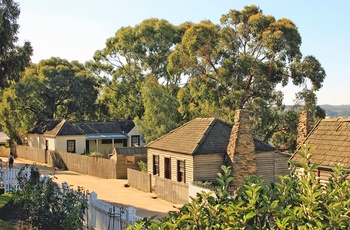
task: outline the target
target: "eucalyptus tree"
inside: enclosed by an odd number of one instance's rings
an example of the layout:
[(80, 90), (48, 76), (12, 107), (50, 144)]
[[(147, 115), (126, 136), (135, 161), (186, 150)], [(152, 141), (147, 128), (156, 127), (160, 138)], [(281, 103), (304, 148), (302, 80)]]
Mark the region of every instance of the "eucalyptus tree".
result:
[(143, 96), (142, 100), (145, 110), (143, 117), (136, 117), (134, 120), (138, 128), (138, 131), (142, 133), (145, 137), (145, 141), (149, 143), (150, 142), (178, 127), (180, 123), (180, 115), (178, 111), (179, 106), (177, 101), (175, 97), (169, 93), (165, 85), (159, 83), (156, 77), (152, 76), (147, 76), (142, 86), (141, 92)]
[[(176, 49), (170, 56), (168, 70), (189, 77), (188, 82), (179, 94), (180, 110), (184, 117), (191, 119), (201, 114), (211, 115), (220, 112), (225, 120), (232, 121), (232, 111), (238, 108), (249, 108), (254, 119), (254, 128), (260, 136), (266, 140), (272, 136), (280, 120), (280, 114), (284, 111), (283, 102), (283, 94), (275, 89), (279, 85), (285, 86), (290, 82), (303, 88), (303, 93), (299, 94), (299, 99), (303, 99), (307, 103), (306, 107), (315, 109), (316, 100), (308, 100), (315, 92), (321, 88), (325, 77), (325, 72), (318, 60), (312, 56), (303, 57), (300, 50), (301, 42), (301, 37), (296, 26), (291, 20), (284, 18), (276, 20), (273, 16), (265, 15), (259, 7), (253, 5), (244, 7), (243, 11), (231, 10), (222, 16), (218, 26), (209, 21), (203, 21), (198, 24), (194, 24), (185, 32), (181, 43), (177, 45)], [(311, 88), (306, 87), (311, 84)]]
[(73, 121), (91, 119), (96, 119), (96, 101), (98, 94), (98, 86), (97, 81), (83, 65), (76, 61), (69, 62), (63, 59), (53, 57), (47, 60), (43, 60), (36, 64), (32, 64), (25, 72), (23, 77), (20, 81), (4, 91), (2, 98), (0, 117), (3, 122), (5, 122), (4, 127), (12, 133), (17, 134), (18, 138), (24, 134), (35, 122), (41, 119), (64, 118)]
[(9, 86), (11, 82), (15, 82), (19, 80), (23, 71), (30, 63), (30, 57), (33, 51), (30, 42), (25, 42), (23, 46), (15, 45), (18, 41), (18, 37), (17, 37), (19, 26), (17, 22), (20, 12), (19, 4), (11, 0), (1, 0), (0, 3), (0, 88), (2, 89)]
[(186, 27), (186, 24), (178, 29), (167, 21), (152, 18), (145, 20), (134, 27), (123, 27), (116, 32), (115, 36), (108, 39), (104, 49), (96, 51), (92, 61), (87, 64), (92, 72), (102, 80), (104, 87), (101, 97), (103, 103), (109, 105), (109, 116), (114, 119), (132, 119), (137, 116), (142, 117), (144, 110), (141, 89), (146, 75), (152, 75), (167, 86), (169, 93), (173, 94), (177, 89), (176, 85), (180, 82), (179, 75), (171, 75), (167, 70), (168, 63), (167, 58), (181, 38), (182, 34)]

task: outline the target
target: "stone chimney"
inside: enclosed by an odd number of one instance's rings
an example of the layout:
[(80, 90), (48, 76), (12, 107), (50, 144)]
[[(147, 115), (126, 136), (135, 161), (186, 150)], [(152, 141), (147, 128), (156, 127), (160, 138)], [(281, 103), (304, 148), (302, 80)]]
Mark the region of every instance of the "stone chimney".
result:
[(249, 111), (245, 109), (240, 109), (236, 110), (234, 122), (234, 125), (232, 129), (228, 146), (227, 151), (232, 163), (232, 170), (234, 178), (233, 183), (236, 186), (244, 184), (244, 179), (250, 176), (256, 175), (257, 168), (256, 163), (255, 149), (249, 116)]
[(298, 128), (297, 146), (300, 146), (305, 140), (307, 136), (311, 130), (311, 121), (309, 112), (305, 110), (302, 110), (300, 113)]

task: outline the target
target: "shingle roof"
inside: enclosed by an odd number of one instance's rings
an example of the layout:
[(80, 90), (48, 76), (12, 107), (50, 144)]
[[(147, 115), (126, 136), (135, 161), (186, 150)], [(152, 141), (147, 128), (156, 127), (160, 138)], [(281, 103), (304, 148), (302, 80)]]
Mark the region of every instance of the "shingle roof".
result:
[[(217, 153), (226, 153), (229, 140), (231, 133), (232, 125), (231, 125), (216, 118), (197, 118), (193, 120), (161, 137), (147, 145), (147, 148), (150, 148), (168, 151), (193, 155), (194, 154)], [(275, 149), (267, 144), (255, 138), (254, 137), (255, 151), (270, 151)]]
[[(310, 133), (305, 141), (309, 147), (317, 147), (312, 153), (312, 157), (311, 159), (312, 163), (320, 164), (321, 166), (332, 167), (337, 163), (342, 164), (346, 169), (350, 169), (350, 119), (342, 119), (339, 118), (335, 119), (324, 119), (317, 123), (313, 129)], [(290, 160), (297, 161), (303, 161), (302, 157), (298, 154), (294, 153)]]

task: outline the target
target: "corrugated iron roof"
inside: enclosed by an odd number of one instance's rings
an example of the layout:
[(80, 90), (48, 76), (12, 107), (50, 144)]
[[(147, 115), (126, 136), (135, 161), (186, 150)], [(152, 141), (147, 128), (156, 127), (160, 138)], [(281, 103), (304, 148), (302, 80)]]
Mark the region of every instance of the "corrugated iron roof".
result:
[(115, 148), (117, 154), (127, 154), (125, 155), (132, 154), (147, 154), (147, 149), (144, 147), (121, 147), (119, 148)]
[(86, 139), (128, 139), (128, 136), (125, 134), (87, 134), (86, 137)]

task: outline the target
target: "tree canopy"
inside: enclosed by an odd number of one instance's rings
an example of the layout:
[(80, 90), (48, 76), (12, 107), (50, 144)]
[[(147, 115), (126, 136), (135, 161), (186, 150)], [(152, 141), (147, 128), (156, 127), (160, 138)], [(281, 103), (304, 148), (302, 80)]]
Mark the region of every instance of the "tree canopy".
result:
[(16, 45), (18, 39), (17, 35), (19, 27), (17, 20), (20, 14), (19, 4), (11, 0), (1, 0), (0, 3), (0, 70), (0, 88), (2, 89), (9, 86), (11, 82), (19, 81), (21, 74), (30, 63), (30, 57), (33, 51), (30, 42), (25, 42), (23, 46)]
[[(239, 108), (247, 108), (251, 111), (254, 133), (266, 141), (276, 137), (275, 132), (295, 128), (297, 120), (288, 119), (289, 123), (280, 124), (285, 117), (290, 117), (293, 112), (287, 111), (283, 103), (283, 93), (277, 90), (277, 86), (285, 86), (290, 83), (301, 87), (302, 91), (298, 94), (296, 99), (303, 104), (304, 108), (315, 114), (322, 115), (320, 108), (316, 106), (317, 102), (315, 92), (321, 88), (325, 77), (325, 72), (318, 60), (312, 56), (303, 56), (300, 50), (301, 42), (301, 36), (296, 25), (290, 20), (285, 18), (277, 19), (269, 15), (264, 15), (262, 9), (252, 4), (240, 11), (232, 10), (222, 16), (218, 26), (207, 20), (196, 23), (185, 22), (177, 27), (164, 20), (154, 19), (145, 20), (134, 27), (125, 27), (117, 31), (115, 36), (107, 40), (105, 49), (95, 52), (94, 60), (89, 63), (90, 68), (96, 76), (104, 77), (106, 86), (102, 96), (108, 106), (110, 116), (114, 118), (133, 118), (138, 117), (141, 121), (145, 115), (145, 102), (149, 99), (143, 98), (151, 94), (143, 94), (142, 89), (146, 76), (152, 76), (167, 87), (167, 92), (170, 97), (176, 97), (178, 102), (178, 109), (169, 104), (169, 109), (179, 111), (183, 122), (198, 117), (219, 117), (231, 123), (233, 122), (234, 111)], [(295, 142), (295, 132), (292, 138), (278, 138), (290, 142)], [(156, 132), (153, 125), (145, 129)], [(293, 147), (296, 143), (279, 143)], [(150, 109), (147, 115), (157, 117), (157, 114), (149, 115)]]
[(33, 64), (26, 70), (22, 79), (17, 83), (11, 85), (11, 87), (5, 90), (2, 96), (1, 110), (0, 115), (6, 123), (2, 126), (11, 133), (22, 133), (28, 130), (39, 120), (57, 118), (63, 118), (75, 121), (91, 119), (96, 119), (96, 113), (97, 107), (95, 103), (98, 96), (98, 85), (96, 79), (90, 75), (83, 65), (75, 61), (69, 62), (66, 60), (58, 58), (53, 58), (41, 61), (37, 64)]
[[(123, 27), (118, 30), (113, 37), (106, 39), (105, 47), (96, 51), (92, 59), (84, 65), (58, 58), (43, 60), (38, 64), (28, 68), (24, 77), (20, 78), (19, 72), (28, 65), (31, 52), (30, 44), (26, 43), (22, 48), (14, 46), (18, 26), (15, 21), (19, 14), (18, 5), (9, 0), (2, 2), (2, 22), (1, 31), (7, 39), (1, 40), (6, 48), (0, 51), (0, 65), (6, 61), (1, 55), (9, 57), (14, 51), (16, 58), (23, 58), (16, 62), (17, 71), (8, 71), (0, 86), (8, 88), (2, 92), (2, 117), (17, 116), (12, 111), (22, 111), (21, 117), (13, 120), (29, 124), (31, 119), (62, 117), (74, 120), (89, 119), (101, 120), (114, 119), (135, 119), (145, 134), (145, 139), (151, 141), (185, 122), (198, 117), (217, 117), (233, 124), (235, 109), (244, 108), (249, 109), (253, 126), (253, 133), (264, 141), (269, 141), (292, 152), (296, 144), (296, 128), (298, 120), (298, 108), (303, 107), (316, 117), (324, 117), (324, 111), (318, 106), (315, 92), (321, 88), (326, 75), (324, 69), (314, 56), (303, 56), (300, 49), (302, 40), (297, 27), (291, 20), (285, 18), (277, 19), (270, 15), (265, 15), (259, 7), (254, 5), (247, 6), (240, 10), (231, 10), (222, 16), (218, 25), (208, 20), (204, 20), (198, 23), (186, 22), (176, 26), (163, 19), (149, 18), (134, 26)], [(287, 109), (283, 102), (283, 94), (278, 88), (292, 83), (302, 89), (296, 96), (296, 105)], [(12, 86), (11, 82), (19, 82)], [(6, 71), (11, 68), (1, 68)], [(24, 98), (30, 102), (25, 103)]]

